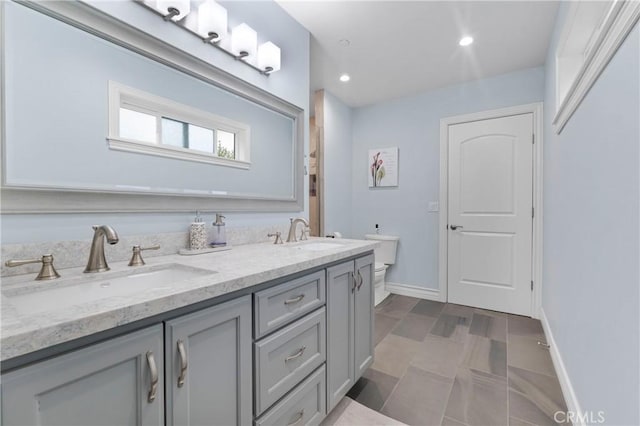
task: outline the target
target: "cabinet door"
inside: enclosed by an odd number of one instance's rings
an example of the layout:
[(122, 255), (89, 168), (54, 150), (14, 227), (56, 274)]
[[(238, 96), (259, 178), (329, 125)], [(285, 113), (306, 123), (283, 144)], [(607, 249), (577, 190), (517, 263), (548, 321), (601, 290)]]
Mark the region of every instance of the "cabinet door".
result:
[(354, 275), (354, 262), (350, 261), (327, 269), (327, 411), (329, 413), (355, 383), (354, 362)]
[[(152, 327), (85, 348), (2, 375), (2, 424), (6, 426), (13, 425), (110, 425), (164, 425), (163, 358), (163, 327), (159, 324)], [(157, 379), (154, 396), (152, 389), (153, 378)]]
[(357, 381), (363, 374), (373, 361), (373, 347), (374, 313), (373, 309), (374, 299), (373, 280), (374, 272), (374, 259), (373, 255), (363, 257), (355, 260), (355, 279), (356, 283), (354, 317), (354, 323), (355, 331), (354, 335), (355, 341), (354, 347), (355, 365), (355, 380)]
[(166, 322), (166, 365), (167, 425), (251, 425), (252, 419), (251, 300), (251, 296), (245, 296), (240, 298), (191, 314)]

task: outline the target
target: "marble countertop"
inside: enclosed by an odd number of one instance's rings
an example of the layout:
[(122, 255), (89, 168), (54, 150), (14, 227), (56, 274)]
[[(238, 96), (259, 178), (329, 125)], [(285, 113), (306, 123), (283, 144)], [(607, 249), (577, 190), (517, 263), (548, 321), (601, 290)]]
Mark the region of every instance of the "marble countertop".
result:
[[(312, 238), (304, 242), (278, 245), (270, 243), (249, 244), (234, 247), (230, 250), (192, 256), (170, 255), (145, 259), (147, 265), (143, 267), (152, 270), (155, 265), (178, 264), (211, 271), (211, 274), (176, 282), (167, 287), (133, 289), (125, 295), (116, 295), (91, 302), (74, 304), (61, 304), (52, 299), (47, 305), (31, 309), (23, 309), (11, 299), (27, 291), (33, 294), (39, 289), (69, 286), (73, 281), (87, 277), (82, 268), (60, 269), (61, 279), (36, 282), (33, 274), (2, 278), (0, 344), (2, 361), (126, 324), (286, 276), (373, 250), (379, 244), (374, 241), (339, 239)], [(302, 245), (319, 242), (334, 243), (326, 249), (316, 251), (300, 249)], [(136, 270), (127, 266), (127, 261), (110, 264), (111, 270), (107, 274)]]

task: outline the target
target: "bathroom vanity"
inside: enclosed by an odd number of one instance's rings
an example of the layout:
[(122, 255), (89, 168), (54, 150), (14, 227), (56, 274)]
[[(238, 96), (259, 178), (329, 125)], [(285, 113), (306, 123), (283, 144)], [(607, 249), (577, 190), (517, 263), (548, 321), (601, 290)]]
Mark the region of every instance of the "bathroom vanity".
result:
[(373, 361), (373, 298), (372, 283), (375, 243), (369, 241), (313, 239), (305, 242), (281, 245), (249, 244), (229, 251), (188, 257), (175, 255), (151, 258), (146, 266), (131, 269), (124, 262), (112, 265), (112, 271), (87, 276), (79, 268), (63, 270), (63, 278), (37, 284), (30, 275), (2, 279), (2, 424), (85, 424), (158, 425), (189, 424), (254, 425), (318, 424), (355, 383)]

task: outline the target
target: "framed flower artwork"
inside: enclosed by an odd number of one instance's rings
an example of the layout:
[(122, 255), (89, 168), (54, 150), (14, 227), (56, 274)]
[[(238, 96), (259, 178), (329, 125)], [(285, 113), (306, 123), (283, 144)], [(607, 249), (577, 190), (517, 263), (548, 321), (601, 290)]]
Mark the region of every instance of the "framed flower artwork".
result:
[(370, 188), (377, 187), (389, 187), (398, 186), (398, 147), (389, 147), (391, 148), (372, 149), (368, 151), (368, 180)]

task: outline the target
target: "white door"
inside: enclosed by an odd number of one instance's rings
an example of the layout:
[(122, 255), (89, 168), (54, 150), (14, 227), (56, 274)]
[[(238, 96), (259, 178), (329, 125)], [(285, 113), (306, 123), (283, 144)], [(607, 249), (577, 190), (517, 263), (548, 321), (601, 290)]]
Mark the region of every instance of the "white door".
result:
[(448, 300), (453, 303), (531, 316), (532, 233), (533, 113), (519, 115), (451, 125), (448, 132)]

